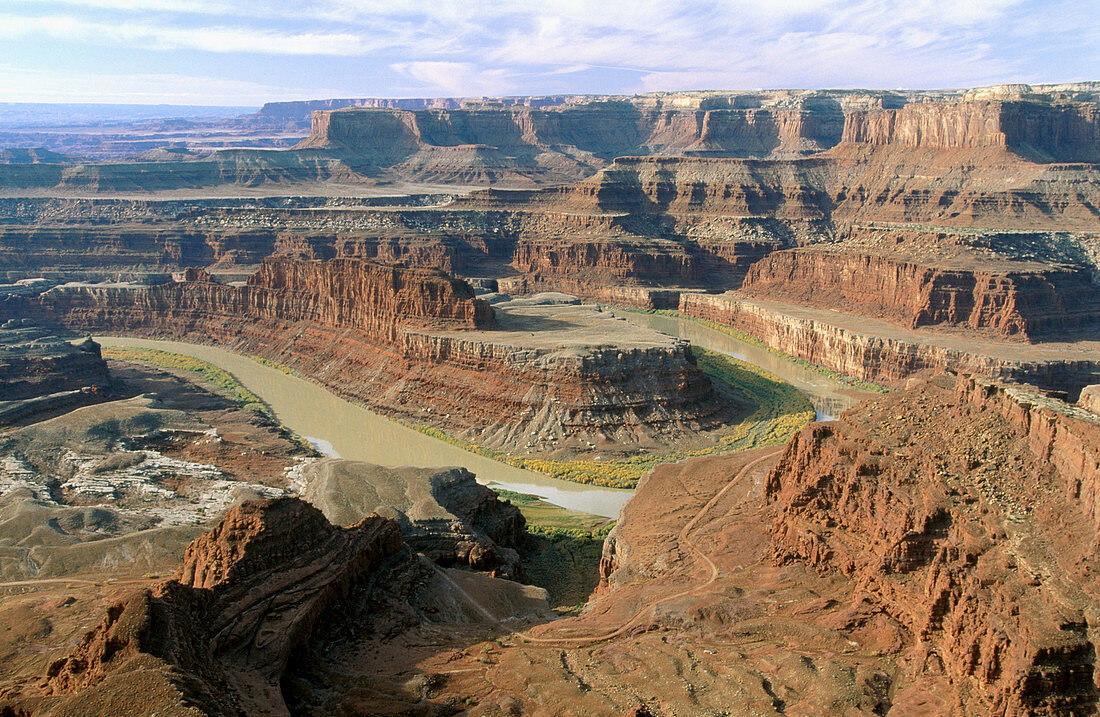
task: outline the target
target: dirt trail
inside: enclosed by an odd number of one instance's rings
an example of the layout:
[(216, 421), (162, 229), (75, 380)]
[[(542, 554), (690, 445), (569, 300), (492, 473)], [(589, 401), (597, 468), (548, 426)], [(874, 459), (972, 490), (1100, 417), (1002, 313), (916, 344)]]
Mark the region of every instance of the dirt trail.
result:
[(776, 448), (744, 465), (733, 478), (704, 505), (681, 530), (678, 535), (679, 543), (684, 546), (709, 568), (710, 576), (706, 581), (695, 586), (658, 600), (643, 608), (617, 629), (602, 634), (562, 638), (543, 638), (521, 633), (515, 634), (516, 638), (536, 646), (580, 645), (606, 641), (627, 634), (643, 616), (653, 613), (659, 606), (699, 592), (713, 584), (719, 575), (718, 567), (709, 556), (700, 550), (690, 538), (689, 534), (703, 517), (721, 500), (723, 496), (759, 464), (775, 457), (784, 449)]

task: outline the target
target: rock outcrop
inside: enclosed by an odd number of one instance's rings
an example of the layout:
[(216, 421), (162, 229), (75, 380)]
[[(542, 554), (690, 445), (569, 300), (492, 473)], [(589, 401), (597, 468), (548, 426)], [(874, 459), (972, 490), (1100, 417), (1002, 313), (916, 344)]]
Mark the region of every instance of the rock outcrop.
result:
[(368, 515), (377, 514), (395, 520), (401, 527), (405, 543), (440, 565), (461, 565), (475, 570), (490, 571), (496, 576), (515, 578), (521, 571), (518, 552), (525, 534), (525, 519), (516, 507), (499, 499), (492, 490), (477, 483), (473, 474), (464, 469), (384, 468), (373, 464), (324, 458), (301, 469), (301, 479), (304, 484), (303, 498), (321, 510), (329, 521), (337, 525), (352, 525)]
[(42, 696), (25, 698), (39, 714), (145, 714), (270, 715), (289, 714), (279, 685), (294, 651), (308, 643), (317, 623), (358, 584), (382, 572), (384, 563), (403, 549), (398, 525), (381, 517), (370, 517), (349, 528), (337, 528), (328, 523), (320, 512), (298, 499), (287, 498), (244, 504), (230, 511), (212, 531), (196, 539), (188, 548), (179, 576), (134, 594), (110, 608), (100, 624), (87, 633), (70, 655), (52, 663), (38, 688)]
[(12, 318), (0, 327), (0, 425), (7, 425), (35, 415), (70, 409), (104, 400), (112, 393), (113, 383), (107, 366), (101, 355), (99, 345), (89, 339), (77, 345), (65, 341), (33, 325), (29, 320)]
[(775, 252), (752, 265), (740, 289), (739, 295), (830, 308), (895, 321), (911, 328), (926, 326), (955, 326), (997, 337), (1034, 340), (1044, 336), (1061, 336), (1094, 324), (1100, 306), (1095, 285), (1077, 267), (1024, 262), (995, 261), (954, 261), (945, 257), (918, 259), (872, 253), (863, 253), (856, 249), (813, 247)]
[[(930, 327), (986, 340), (1079, 341), (1095, 331), (1095, 288), (1099, 271), (1096, 85), (1083, 84), (933, 92), (851, 92), (661, 93), (633, 98), (549, 98), (527, 101), (420, 104), (322, 110), (304, 147), (265, 160), (262, 153), (233, 152), (162, 165), (166, 173), (214, 163), (246, 182), (291, 181), (303, 171), (314, 171), (310, 181), (408, 181), (509, 184), (459, 197), (424, 195), (398, 200), (309, 199), (151, 202), (19, 200), (0, 203), (0, 214), (13, 220), (0, 231), (0, 270), (10, 275), (141, 277), (154, 284), (195, 265), (225, 280), (242, 279), (269, 255), (309, 259), (366, 258), (501, 280), (527, 291), (566, 291), (594, 299), (648, 308), (671, 308), (676, 298), (663, 292), (737, 291), (745, 297), (884, 320), (906, 328)], [(921, 348), (883, 348), (885, 375), (904, 376), (927, 365), (952, 365)], [(89, 165), (108, 188), (127, 174), (122, 165)], [(828, 365), (865, 366), (857, 375), (872, 376), (871, 361), (833, 358)], [(1094, 361), (1076, 348), (1064, 351), (1063, 363)], [(998, 363), (1000, 356), (957, 346), (948, 348)], [(774, 346), (803, 357), (821, 349)]]
[(921, 703), (930, 684), (941, 680), (952, 686), (956, 710), (1008, 714), (1080, 714), (1095, 710), (1094, 644), (1090, 625), (1096, 614), (1097, 469), (1100, 446), (1100, 422), (1084, 412), (1024, 389), (961, 376), (953, 386), (942, 381), (866, 404), (843, 415), (837, 424), (813, 424), (793, 439), (767, 480), (767, 497), (780, 511), (772, 527), (775, 557), (780, 563), (803, 562), (823, 573), (846, 576), (856, 588), (838, 621), (857, 633), (875, 630), (874, 623), (894, 620), (909, 637), (900, 655), (911, 682), (894, 696), (895, 703)]
[[(219, 343), (291, 366), (345, 395), (401, 418), (440, 427), (469, 440), (506, 450), (529, 448), (540, 451), (638, 450), (706, 439), (702, 432), (725, 427), (738, 409), (716, 396), (709, 380), (696, 367), (686, 344), (655, 333), (642, 333), (590, 307), (553, 320), (565, 310), (551, 306), (515, 307), (506, 326), (495, 327), (493, 309), (466, 284), (433, 270), (386, 267), (357, 260), (308, 261), (271, 258), (241, 287), (216, 284), (198, 271), (187, 281), (151, 287), (84, 285), (64, 285), (36, 297), (16, 297), (2, 306), (9, 315), (29, 313), (71, 328)], [(608, 338), (621, 334), (622, 342), (618, 347)]]
[(893, 385), (919, 373), (945, 369), (972, 372), (992, 377), (1033, 383), (1047, 389), (1065, 391), (1074, 395), (1100, 378), (1100, 358), (1091, 350), (1077, 348), (1072, 344), (1056, 344), (1027, 347), (1017, 343), (982, 341), (972, 337), (903, 330), (890, 323), (829, 310), (742, 298), (734, 293), (717, 295), (685, 292), (680, 295), (680, 311), (686, 315), (729, 326), (759, 339), (774, 349), (858, 379)]
[(1100, 384), (1094, 384), (1085, 387), (1081, 392), (1078, 401), (1078, 405), (1083, 408), (1096, 414), (1100, 414)]
[(244, 287), (230, 287), (213, 282), (205, 271), (191, 273), (191, 280), (151, 287), (80, 285), (59, 286), (43, 295), (39, 301), (48, 314), (68, 326), (125, 329), (155, 326), (158, 321), (179, 321), (196, 329), (211, 316), (221, 315), (223, 321), (235, 317), (284, 323), (311, 322), (337, 329), (353, 329), (372, 340), (394, 340), (400, 327), (419, 328), (475, 328), (493, 325), (493, 311), (485, 302), (475, 299), (469, 286), (437, 271), (392, 267), (355, 260), (335, 260), (327, 263), (274, 259), (264, 262)]
[(917, 149), (960, 149), (996, 148), (1008, 150), (1030, 160), (1042, 162), (1079, 162), (1092, 163), (1100, 161), (1100, 117), (1096, 103), (991, 100), (968, 100), (956, 103), (929, 103), (911, 104), (899, 109), (876, 109), (852, 112), (846, 117), (841, 143), (878, 146), (895, 145)]
[[(323, 182), (369, 185), (384, 181), (443, 182), (453, 184), (507, 184), (530, 187), (576, 182), (622, 156), (661, 155), (788, 160), (850, 147), (899, 147), (933, 151), (974, 150), (1006, 152), (1040, 162), (1095, 162), (1098, 156), (1096, 88), (1086, 83), (1074, 86), (1037, 86), (1021, 92), (788, 91), (655, 93), (635, 96), (558, 96), (521, 98), (339, 99), (299, 103), (271, 103), (247, 122), (255, 130), (304, 127), (304, 115), (313, 110), (310, 134), (290, 152), (236, 149), (202, 153), (164, 152), (143, 157), (160, 161), (71, 164), (8, 164), (0, 166), (0, 180), (7, 187), (93, 191), (153, 191), (185, 188)], [(285, 138), (266, 137), (260, 144), (279, 145)]]

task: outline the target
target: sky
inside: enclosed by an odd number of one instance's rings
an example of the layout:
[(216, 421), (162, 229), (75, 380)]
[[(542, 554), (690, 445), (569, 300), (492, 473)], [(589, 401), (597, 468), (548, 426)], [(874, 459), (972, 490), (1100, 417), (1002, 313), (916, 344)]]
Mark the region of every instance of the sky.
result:
[(1100, 0), (284, 0), (3, 0), (0, 4), (0, 102), (99, 102), (257, 106), (267, 101), (346, 97), (418, 97), (587, 93), (629, 94), (659, 90), (788, 88), (950, 88), (1017, 82), (1030, 83), (1100, 80)]

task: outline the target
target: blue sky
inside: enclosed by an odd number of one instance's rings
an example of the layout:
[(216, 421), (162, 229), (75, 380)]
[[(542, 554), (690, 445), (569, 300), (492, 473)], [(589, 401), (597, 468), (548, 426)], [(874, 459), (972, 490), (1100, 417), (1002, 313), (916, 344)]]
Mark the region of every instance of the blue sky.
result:
[(38, 101), (253, 105), (271, 100), (378, 96), (395, 97), (578, 93), (632, 93), (655, 90), (805, 87), (943, 88), (1018, 82), (1100, 81), (1100, 0), (743, 0), (676, 2), (669, 0), (210, 0), (4, 0), (0, 5), (0, 102)]

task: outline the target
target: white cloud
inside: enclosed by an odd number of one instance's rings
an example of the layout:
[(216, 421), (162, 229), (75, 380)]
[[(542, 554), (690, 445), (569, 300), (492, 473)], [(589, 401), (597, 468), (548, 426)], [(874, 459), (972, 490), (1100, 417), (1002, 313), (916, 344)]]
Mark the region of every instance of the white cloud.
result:
[(53, 6), (62, 5), (110, 10), (186, 12), (204, 14), (226, 14), (232, 12), (232, 6), (223, 2), (213, 2), (209, 0), (8, 0), (15, 5), (34, 6)]
[[(654, 89), (838, 86), (919, 87), (982, 84), (1012, 80), (1063, 79), (1043, 75), (1043, 67), (1076, 66), (1083, 75), (1100, 75), (1100, 2), (1073, 0), (759, 0), (478, 0), (185, 0), (8, 0), (0, 17), (0, 39), (51, 38), (90, 47), (132, 48), (291, 57), (324, 73), (329, 58), (359, 58), (376, 72), (358, 80), (386, 93), (377, 77), (385, 73), (390, 93), (468, 95), (536, 92), (584, 84), (614, 92)], [(392, 69), (406, 86), (394, 87)]]
[(0, 15), (0, 38), (46, 37), (98, 44), (114, 44), (160, 50), (188, 49), (219, 53), (233, 52), (259, 54), (357, 56), (395, 45), (398, 39), (379, 37), (369, 41), (356, 34), (344, 32), (306, 32), (290, 33), (273, 30), (217, 26), (175, 27), (128, 21), (110, 23), (88, 20), (71, 16), (47, 16), (31, 17), (12, 15)]
[(507, 95), (513, 87), (507, 71), (498, 69), (481, 70), (471, 63), (442, 61), (425, 61), (421, 62), (395, 63), (391, 66), (395, 71), (419, 82), (429, 91), (453, 96)]

